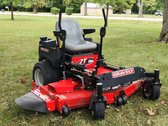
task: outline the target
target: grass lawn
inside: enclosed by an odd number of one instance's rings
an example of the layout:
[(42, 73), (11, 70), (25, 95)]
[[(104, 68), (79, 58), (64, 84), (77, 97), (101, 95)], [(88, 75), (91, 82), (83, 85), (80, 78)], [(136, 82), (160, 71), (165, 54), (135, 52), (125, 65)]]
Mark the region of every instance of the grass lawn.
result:
[[(161, 80), (163, 84), (161, 91), (161, 96), (159, 100), (153, 101), (146, 100), (141, 97), (141, 93), (137, 93), (131, 97), (126, 105), (117, 108), (113, 105), (108, 106), (106, 110), (106, 118), (102, 121), (93, 121), (89, 112), (88, 108), (85, 108), (76, 110), (72, 110), (69, 116), (65, 118), (60, 115), (59, 113), (55, 112), (48, 114), (44, 114), (26, 111), (18, 107), (14, 102), (14, 99), (30, 91), (31, 87), (32, 71), (33, 66), (38, 60), (38, 42), (40, 36), (46, 36), (54, 38), (52, 31), (54, 30), (56, 18), (52, 17), (42, 17), (20, 16), (16, 16), (14, 21), (9, 20), (10, 17), (6, 15), (0, 15), (0, 85), (1, 83), (0, 92), (0, 126), (36, 125), (44, 126), (48, 125), (57, 126), (63, 125), (74, 126), (100, 126), (104, 125), (119, 126), (125, 125), (126, 126), (142, 126), (146, 125), (159, 126), (168, 126), (168, 87), (168, 44), (160, 44), (156, 42), (161, 30), (161, 22), (133, 21), (117, 21), (109, 20), (107, 31), (107, 35), (104, 41), (103, 50), (104, 55), (108, 62), (112, 64), (129, 67), (134, 66), (140, 66), (145, 68), (149, 71), (153, 71), (154, 68), (159, 68), (161, 72)], [(94, 41), (99, 41), (99, 29), (103, 24), (103, 20), (99, 19), (77, 19), (83, 28), (96, 28), (97, 32), (92, 35)], [(151, 108), (155, 115), (151, 117), (146, 110)]]

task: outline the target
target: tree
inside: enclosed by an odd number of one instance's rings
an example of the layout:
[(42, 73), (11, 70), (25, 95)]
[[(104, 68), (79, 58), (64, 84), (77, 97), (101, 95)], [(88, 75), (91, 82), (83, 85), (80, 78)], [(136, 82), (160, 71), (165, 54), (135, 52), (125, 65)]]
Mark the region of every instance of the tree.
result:
[(84, 14), (86, 17), (87, 13), (87, 2), (85, 0), (84, 5)]
[(72, 7), (73, 8), (73, 12), (77, 12), (75, 13), (80, 12), (80, 7), (84, 1), (85, 0), (64, 0), (64, 5), (67, 7)]
[(11, 20), (14, 20), (14, 16), (13, 11), (14, 6), (16, 6), (19, 2), (19, 0), (2, 0), (2, 2), (5, 6), (6, 5), (10, 6), (11, 16)]
[(144, 13), (148, 13), (153, 14), (156, 10), (157, 3), (156, 0), (145, 0), (144, 3)]
[(52, 7), (56, 7), (62, 10), (66, 9), (65, 8), (64, 3), (63, 5), (63, 0), (50, 0), (49, 5), (47, 6)]
[(107, 3), (111, 6), (112, 6), (114, 11), (117, 12), (122, 12), (126, 10), (127, 9), (131, 9), (133, 5), (136, 1), (137, 0), (91, 0), (91, 1), (100, 3), (101, 4), (106, 4)]
[(160, 34), (160, 42), (164, 42), (167, 43), (168, 41), (168, 0), (164, 0), (164, 8), (163, 17), (162, 30)]
[(128, 9), (131, 9), (133, 5), (136, 1), (137, 0), (114, 0), (116, 1), (113, 0), (112, 6), (113, 6), (114, 11), (118, 11), (123, 12)]
[(124, 4), (124, 9), (131, 9), (134, 3), (136, 3), (136, 0), (125, 0), (123, 4)]
[(157, 10), (162, 10), (163, 6), (163, 0), (138, 0), (137, 5), (139, 9), (139, 13), (138, 11), (139, 15), (139, 17), (143, 17), (143, 13), (148, 13), (152, 14)]
[(0, 0), (0, 8), (3, 4), (3, 0)]
[(32, 7), (33, 8), (33, 12), (36, 13), (38, 12), (38, 8), (40, 8), (48, 5), (49, 4), (49, 0), (27, 0), (27, 2), (25, 2), (24, 6), (27, 8)]
[(140, 18), (143, 17), (143, 0), (138, 0), (138, 1), (137, 5), (139, 9), (138, 14), (138, 15)]
[(85, 0), (72, 0), (71, 7), (72, 7), (74, 12), (76, 13), (80, 12), (80, 7), (84, 1)]
[(165, 0), (156, 0), (156, 10), (163, 10), (163, 1)]

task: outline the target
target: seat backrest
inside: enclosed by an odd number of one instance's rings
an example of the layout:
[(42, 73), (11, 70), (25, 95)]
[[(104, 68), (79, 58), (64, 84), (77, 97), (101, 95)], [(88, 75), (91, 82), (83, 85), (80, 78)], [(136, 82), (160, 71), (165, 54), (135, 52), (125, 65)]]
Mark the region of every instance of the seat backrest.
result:
[[(62, 19), (61, 24), (62, 30), (63, 28), (66, 32), (66, 37), (65, 44), (72, 44), (70, 45), (77, 44), (81, 44), (85, 43), (83, 36), (83, 31), (80, 27), (79, 23), (71, 19)], [(56, 30), (59, 30), (58, 23), (57, 21), (56, 26)]]

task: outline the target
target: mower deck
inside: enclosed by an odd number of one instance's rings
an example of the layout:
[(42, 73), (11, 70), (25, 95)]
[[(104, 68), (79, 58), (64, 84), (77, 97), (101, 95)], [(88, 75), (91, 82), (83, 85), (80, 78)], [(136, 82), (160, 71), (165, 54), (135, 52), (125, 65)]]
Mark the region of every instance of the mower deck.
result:
[[(46, 105), (43, 105), (46, 107), (48, 111), (44, 108), (40, 110), (45, 110), (42, 112), (51, 112), (56, 110), (57, 111), (61, 113), (62, 113), (62, 110), (63, 106), (67, 106), (69, 110), (84, 107), (86, 107), (90, 105), (91, 98), (93, 93), (95, 93), (95, 90), (85, 90), (85, 89), (82, 84), (78, 81), (73, 80), (73, 78), (69, 78), (66, 80), (61, 80), (57, 82), (51, 83), (45, 86), (39, 86), (33, 81), (32, 80), (32, 85), (33, 89), (32, 89), (31, 93), (35, 94), (40, 100), (45, 101), (42, 103)], [(112, 104), (118, 102), (116, 101), (117, 97), (121, 95), (121, 92), (127, 97), (131, 96), (134, 93), (139, 89), (141, 88), (142, 84), (144, 81), (142, 78), (141, 80), (135, 81), (128, 85), (124, 86), (125, 85), (116, 88), (118, 89), (106, 89), (104, 90), (102, 95), (105, 96), (106, 100), (106, 104)], [(113, 71), (105, 68), (101, 67), (98, 70), (98, 75), (105, 73), (111, 72)], [(30, 102), (26, 104), (32, 104)], [(29, 110), (30, 110), (30, 108), (26, 108)], [(35, 102), (34, 102), (35, 104), (37, 103)], [(23, 106), (21, 105), (20, 105), (21, 107)], [(38, 110), (39, 109), (35, 110), (38, 111)]]
[[(70, 110), (73, 109), (85, 107), (89, 106), (92, 94), (95, 92), (90, 90), (85, 90), (81, 87), (79, 88), (75, 88), (76, 85), (74, 85), (75, 82), (70, 79), (60, 82), (52, 83), (46, 86), (36, 88), (35, 90), (32, 90), (32, 93), (36, 95), (44, 101), (45, 101), (48, 111), (51, 112), (56, 110), (61, 113), (62, 113), (62, 107), (67, 105)], [(141, 87), (141, 82), (142, 84), (143, 80), (140, 80), (135, 82), (129, 86), (123, 87), (118, 88), (120, 89), (115, 89), (111, 91), (104, 91), (102, 95), (106, 97), (107, 103), (107, 104), (111, 104), (116, 103), (116, 98), (121, 94), (119, 93), (124, 91), (127, 97), (131, 96), (134, 93)], [(66, 86), (64, 89), (65, 92), (61, 92), (54, 90), (58, 88), (59, 88), (61, 83), (65, 83), (70, 86), (71, 85), (72, 87), (67, 88)], [(34, 82), (31, 83), (35, 84)], [(70, 88), (72, 89), (69, 89)]]

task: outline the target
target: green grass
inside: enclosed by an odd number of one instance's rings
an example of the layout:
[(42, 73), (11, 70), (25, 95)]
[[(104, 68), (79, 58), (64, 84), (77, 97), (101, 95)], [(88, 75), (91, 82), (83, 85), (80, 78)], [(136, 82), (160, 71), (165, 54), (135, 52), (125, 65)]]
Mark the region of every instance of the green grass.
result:
[[(102, 121), (93, 121), (87, 107), (85, 108), (76, 110), (72, 110), (70, 115), (66, 118), (62, 117), (59, 113), (55, 112), (48, 114), (44, 114), (26, 111), (18, 107), (14, 102), (14, 99), (30, 91), (31, 87), (32, 70), (33, 66), (38, 60), (38, 42), (40, 36), (46, 36), (54, 38), (52, 31), (54, 30), (55, 23), (56, 19), (53, 17), (42, 17), (20, 16), (15, 16), (16, 20), (12, 21), (9, 20), (10, 17), (6, 15), (0, 15), (0, 85), (1, 83), (0, 92), (0, 125), (10, 126), (13, 125), (37, 125), (44, 126), (49, 125), (56, 126), (60, 125), (81, 126), (100, 126), (104, 125), (119, 126), (125, 125), (126, 126), (141, 126), (148, 125), (147, 120), (151, 119), (151, 126), (168, 126), (168, 87), (168, 69), (168, 45), (157, 43), (158, 36), (161, 30), (161, 22), (133, 21), (117, 21), (109, 20), (106, 39), (104, 39), (103, 50), (104, 55), (108, 62), (115, 65), (119, 65), (128, 67), (135, 66), (141, 66), (145, 68), (149, 71), (153, 71), (154, 68), (159, 68), (161, 72), (161, 80), (163, 84), (161, 91), (161, 96), (159, 100), (155, 101), (151, 101), (145, 100), (141, 97), (141, 93), (137, 93), (130, 98), (128, 104), (122, 107), (119, 107), (119, 113), (114, 106), (109, 106), (106, 110), (106, 118)], [(99, 41), (99, 28), (103, 25), (103, 21), (99, 19), (77, 19), (83, 28), (96, 28), (97, 30), (96, 34), (91, 35), (95, 41)], [(146, 110), (151, 107), (156, 114), (153, 116), (149, 116)], [(21, 80), (25, 80), (25, 83), (21, 84)], [(162, 104), (164, 100), (165, 104)]]

